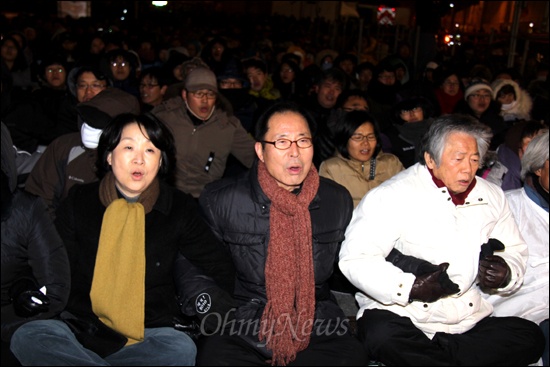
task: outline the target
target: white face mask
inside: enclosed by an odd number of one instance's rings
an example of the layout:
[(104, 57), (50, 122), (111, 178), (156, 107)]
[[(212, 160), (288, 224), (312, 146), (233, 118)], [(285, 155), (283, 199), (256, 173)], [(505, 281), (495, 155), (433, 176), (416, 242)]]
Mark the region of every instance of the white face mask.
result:
[(99, 139), (102, 132), (102, 130), (101, 129), (97, 129), (90, 127), (87, 123), (83, 123), (81, 129), (81, 137), (83, 145), (87, 148), (92, 149), (96, 149), (98, 145)]
[(517, 101), (515, 101), (509, 104), (503, 104), (501, 107), (501, 108), (503, 111), (507, 111), (512, 109), (517, 105)]

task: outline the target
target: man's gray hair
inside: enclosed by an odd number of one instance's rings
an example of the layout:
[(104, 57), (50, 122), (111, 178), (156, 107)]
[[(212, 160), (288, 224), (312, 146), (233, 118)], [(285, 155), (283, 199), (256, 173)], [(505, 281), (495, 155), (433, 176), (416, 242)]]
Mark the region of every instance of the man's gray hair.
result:
[(545, 129), (544, 133), (538, 135), (529, 143), (521, 160), (522, 169), (521, 170), (521, 177), (523, 181), (529, 173), (533, 173), (539, 169), (543, 168), (546, 162), (549, 158), (549, 133), (548, 129)]
[(471, 116), (458, 114), (451, 114), (441, 116), (435, 119), (423, 138), (422, 151), (420, 162), (425, 165), (424, 152), (428, 153), (438, 167), (440, 166), (442, 155), (446, 145), (449, 135), (455, 133), (465, 133), (475, 138), (478, 149), (480, 162), (482, 162), (487, 151), (493, 135), (489, 127), (479, 122)]

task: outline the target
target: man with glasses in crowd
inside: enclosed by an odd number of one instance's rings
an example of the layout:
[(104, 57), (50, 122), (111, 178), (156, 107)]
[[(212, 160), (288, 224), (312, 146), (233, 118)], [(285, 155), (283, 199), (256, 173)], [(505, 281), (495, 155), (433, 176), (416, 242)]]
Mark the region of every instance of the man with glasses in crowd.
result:
[(234, 298), (238, 306), (231, 316), (222, 315), (218, 332), (203, 339), (197, 357), (197, 365), (288, 365), (366, 365), (365, 353), (358, 340), (351, 336), (349, 326), (344, 313), (330, 292), (328, 280), (332, 273), (345, 229), (351, 218), (353, 206), (351, 196), (345, 188), (331, 180), (320, 177), (312, 161), (314, 152), (312, 138), (315, 131), (315, 122), (304, 108), (288, 101), (274, 103), (260, 118), (256, 126), (255, 151), (258, 159), (249, 171), (235, 179), (218, 181), (207, 186), (201, 195), (199, 201), (207, 222), (215, 234), (229, 249), (238, 274), (235, 285)]
[(177, 159), (175, 178), (175, 184), (177, 188), (198, 198), (204, 187), (208, 183), (219, 179), (223, 176), (230, 153), (246, 167), (250, 168), (254, 159), (254, 140), (242, 126), (238, 119), (230, 112), (231, 108), (219, 97), (216, 76), (209, 68), (200, 67), (193, 70), (186, 76), (181, 94), (166, 101), (154, 108), (151, 112), (171, 129), (175, 139)]

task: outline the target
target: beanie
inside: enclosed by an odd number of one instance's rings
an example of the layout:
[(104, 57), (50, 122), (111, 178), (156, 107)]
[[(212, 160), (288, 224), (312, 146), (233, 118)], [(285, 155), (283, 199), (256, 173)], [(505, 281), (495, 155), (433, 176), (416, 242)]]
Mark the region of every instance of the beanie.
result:
[(127, 113), (140, 114), (140, 108), (139, 102), (136, 97), (115, 87), (109, 87), (98, 94), (88, 101), (80, 103), (76, 107), (77, 111), (82, 122), (86, 123), (90, 126), (97, 129), (104, 129), (113, 118), (123, 113)]
[(213, 71), (207, 68), (202, 67), (198, 67), (190, 71), (186, 77), (184, 81), (184, 86), (187, 91), (194, 92), (203, 89), (207, 89), (216, 92), (218, 91), (217, 86), (216, 77)]
[(487, 82), (483, 81), (476, 81), (472, 83), (466, 88), (464, 95), (466, 101), (467, 100), (469, 96), (480, 90), (484, 89), (488, 91), (491, 95), (492, 98), (493, 91), (491, 87)]

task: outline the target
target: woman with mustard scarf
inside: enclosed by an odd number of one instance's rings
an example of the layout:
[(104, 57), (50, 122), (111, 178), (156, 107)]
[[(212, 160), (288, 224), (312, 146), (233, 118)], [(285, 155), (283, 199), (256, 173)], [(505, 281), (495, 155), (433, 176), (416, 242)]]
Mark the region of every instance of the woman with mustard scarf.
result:
[(174, 329), (174, 318), (181, 315), (174, 282), (175, 261), (181, 254), (192, 264), (225, 285), (232, 281), (232, 264), (207, 226), (198, 215), (196, 202), (192, 197), (170, 186), (165, 182), (174, 164), (174, 147), (172, 135), (163, 124), (150, 115), (123, 114), (115, 118), (104, 130), (98, 145), (98, 168), (105, 176), (98, 182), (75, 186), (56, 213), (56, 226), (65, 244), (70, 259), (72, 283), (68, 304), (60, 319), (30, 322), (13, 337), (12, 350), (23, 365), (121, 365), (194, 365), (196, 352), (194, 341), (185, 333)]

